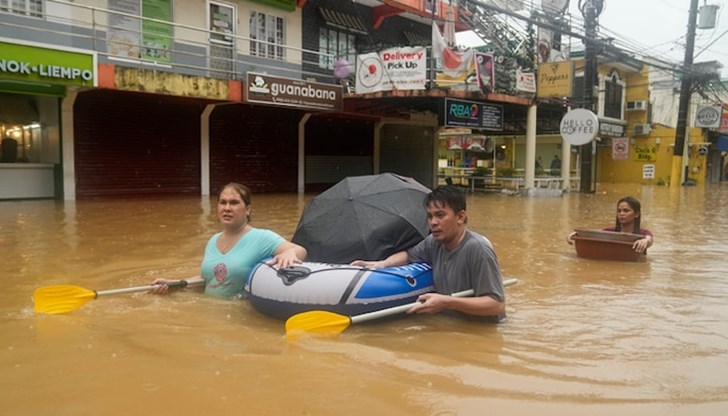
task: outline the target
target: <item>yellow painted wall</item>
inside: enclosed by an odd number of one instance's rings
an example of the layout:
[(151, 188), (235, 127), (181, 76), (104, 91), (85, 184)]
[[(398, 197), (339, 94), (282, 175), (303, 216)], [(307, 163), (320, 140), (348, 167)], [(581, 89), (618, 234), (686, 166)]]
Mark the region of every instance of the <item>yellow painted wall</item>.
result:
[[(613, 160), (611, 147), (600, 147), (598, 153), (598, 160), (599, 182), (610, 183), (631, 183), (654, 184), (665, 184), (670, 182), (676, 129), (660, 125), (654, 125), (649, 136), (630, 139), (629, 160)], [(701, 146), (702, 138), (702, 129), (693, 127), (690, 131), (692, 149), (689, 164), (690, 170), (689, 179), (695, 180), (699, 184), (704, 184), (707, 170), (707, 157), (698, 155), (697, 149)], [(655, 164), (655, 178), (651, 180), (642, 178), (644, 164)]]
[[(672, 180), (671, 175), (676, 129), (671, 127), (653, 124), (651, 132), (645, 136), (633, 136), (634, 125), (649, 122), (649, 111), (634, 110), (625, 112), (625, 119), (628, 123), (625, 136), (629, 138), (629, 160), (613, 160), (612, 155), (612, 148), (608, 146), (598, 148), (597, 157), (597, 181), (607, 183), (622, 183), (667, 184)], [(702, 129), (698, 128), (691, 128), (688, 142), (693, 143), (691, 155), (689, 162), (689, 178), (700, 184), (705, 183), (707, 168), (707, 157), (697, 155), (697, 149), (701, 146), (694, 143), (703, 143)], [(627, 81), (625, 96), (625, 108), (627, 101), (638, 101), (643, 100), (649, 102), (649, 80), (648, 75), (649, 67), (645, 66), (639, 73), (624, 74), (623, 79)], [(655, 179), (643, 179), (643, 169), (646, 164), (655, 164)]]

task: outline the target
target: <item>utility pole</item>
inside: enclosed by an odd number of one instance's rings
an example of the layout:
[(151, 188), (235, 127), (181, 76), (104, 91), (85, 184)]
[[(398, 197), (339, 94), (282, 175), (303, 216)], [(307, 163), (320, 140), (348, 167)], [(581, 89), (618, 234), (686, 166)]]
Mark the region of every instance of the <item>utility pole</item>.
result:
[(687, 182), (687, 172), (683, 172), (683, 156), (685, 144), (686, 130), (689, 124), (687, 118), (690, 101), (690, 97), (692, 93), (693, 77), (692, 68), (697, 16), (698, 12), (698, 0), (691, 0), (688, 22), (688, 30), (686, 40), (686, 47), (682, 73), (675, 141), (673, 154), (670, 187), (677, 187)]
[[(597, 39), (597, 19), (602, 10), (603, 0), (580, 0), (579, 4), (579, 8), (584, 18), (585, 37), (583, 41), (585, 48), (584, 61), (585, 61), (583, 85), (583, 102), (581, 107), (589, 110), (595, 113), (594, 108), (594, 89), (597, 84), (597, 53), (596, 46), (592, 41)], [(586, 143), (580, 146), (580, 192), (585, 193), (594, 193), (595, 189), (592, 185), (593, 170), (592, 165), (592, 156), (593, 142)]]

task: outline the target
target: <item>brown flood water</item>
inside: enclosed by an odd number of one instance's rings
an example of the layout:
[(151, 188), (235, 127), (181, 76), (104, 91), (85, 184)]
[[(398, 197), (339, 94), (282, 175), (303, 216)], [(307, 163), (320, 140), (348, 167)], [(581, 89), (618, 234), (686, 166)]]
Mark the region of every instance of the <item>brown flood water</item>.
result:
[[(307, 415), (538, 415), (728, 415), (728, 248), (728, 187), (680, 188), (600, 185), (597, 195), (568, 194), (561, 198), (528, 198), (498, 194), (469, 195), (470, 226), (493, 240), (506, 278), (518, 278), (520, 283), (507, 289), (509, 322), (496, 327), (439, 316), (404, 316), (398, 319), (355, 325), (334, 339), (303, 339), (291, 344), (285, 340), (283, 323), (260, 315), (245, 302), (214, 299), (190, 290), (163, 297), (143, 293), (109, 296), (94, 300), (68, 315), (34, 315), (31, 298), (34, 288), (54, 284), (72, 284), (99, 290), (145, 285), (157, 277), (181, 278), (196, 275), (206, 240), (218, 229), (211, 199), (194, 197), (66, 202), (48, 201), (0, 202), (0, 407), (3, 415), (190, 415), (194, 414)], [(573, 228), (596, 228), (612, 224), (617, 198), (631, 194), (643, 202), (643, 225), (653, 231), (656, 242), (644, 263), (603, 262), (579, 259), (564, 238)], [(254, 195), (253, 225), (272, 229), (290, 239), (309, 195)]]

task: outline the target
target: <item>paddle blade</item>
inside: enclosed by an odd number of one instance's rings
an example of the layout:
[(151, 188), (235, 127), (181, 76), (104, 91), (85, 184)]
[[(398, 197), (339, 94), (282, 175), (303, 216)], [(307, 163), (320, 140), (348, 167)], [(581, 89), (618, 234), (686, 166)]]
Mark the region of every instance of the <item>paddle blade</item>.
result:
[(351, 323), (351, 319), (347, 316), (342, 315), (331, 312), (318, 310), (300, 313), (292, 316), (285, 323), (286, 333), (289, 338), (301, 333), (314, 333), (335, 335), (344, 331)]
[(79, 308), (89, 301), (97, 297), (95, 292), (81, 287), (70, 285), (57, 285), (39, 288), (35, 290), (33, 295), (34, 303), (34, 309), (36, 313), (57, 314), (64, 314)]

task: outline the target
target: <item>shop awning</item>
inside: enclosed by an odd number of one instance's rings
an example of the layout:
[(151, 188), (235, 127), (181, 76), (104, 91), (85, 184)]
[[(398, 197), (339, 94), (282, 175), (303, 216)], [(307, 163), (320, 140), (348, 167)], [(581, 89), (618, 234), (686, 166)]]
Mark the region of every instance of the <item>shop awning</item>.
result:
[(319, 7), (319, 11), (328, 25), (338, 28), (366, 35), (367, 33), (367, 26), (360, 17), (346, 13), (321, 7)]
[(406, 31), (402, 31), (409, 44), (413, 46), (426, 46), (431, 45), (432, 41), (431, 37), (417, 33)]

